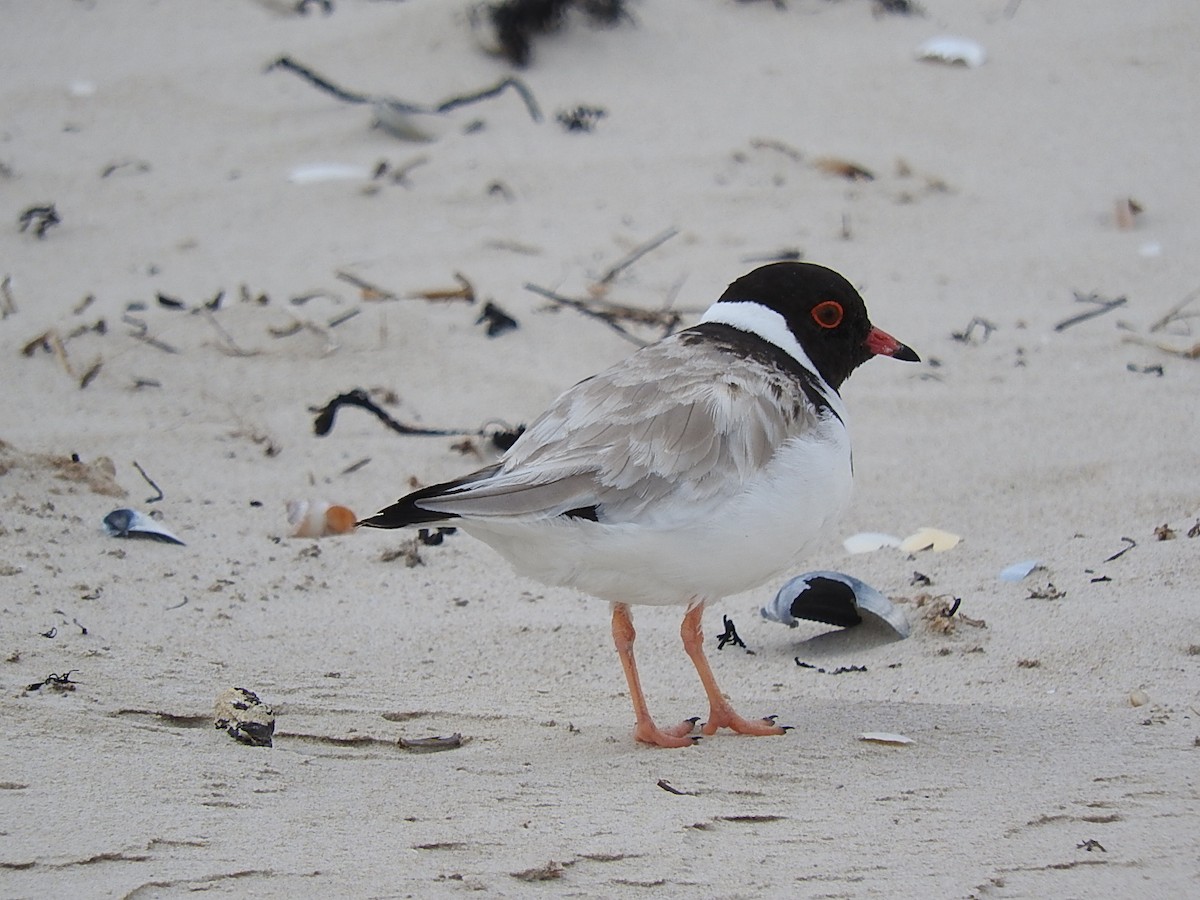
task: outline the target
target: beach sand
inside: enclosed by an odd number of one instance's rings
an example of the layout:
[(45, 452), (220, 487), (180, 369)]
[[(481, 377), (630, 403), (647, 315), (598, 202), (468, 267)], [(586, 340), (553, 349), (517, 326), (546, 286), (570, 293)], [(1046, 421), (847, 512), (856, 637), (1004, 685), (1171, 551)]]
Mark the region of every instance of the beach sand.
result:
[[(1200, 895), (1200, 564), (1199, 328), (1200, 184), (1195, 174), (1200, 18), (1170, 2), (923, 2), (924, 15), (881, 14), (867, 1), (638, 0), (617, 28), (591, 28), (578, 17), (536, 44), (524, 71), (480, 50), (463, 2), (336, 0), (329, 14), (264, 0), (78, 2), (0, 3), (0, 275), (4, 280), (0, 329), (0, 895), (6, 897), (345, 896), (812, 897), (1186, 897)], [(401, 532), (290, 539), (287, 500), (334, 501), (367, 516), (415, 486), (457, 476), (493, 458), (488, 437), (398, 435), (362, 409), (342, 408), (329, 435), (314, 435), (315, 409), (359, 387), (402, 423), (465, 432), (527, 423), (564, 388), (634, 350), (617, 331), (525, 287), (587, 300), (616, 263), (670, 234), (604, 283), (603, 300), (694, 320), (732, 279), (785, 250), (839, 270), (861, 289), (876, 323), (922, 353), (921, 366), (875, 360), (844, 386), (855, 444), (856, 499), (807, 567), (848, 571), (894, 598), (914, 624), (902, 642), (876, 629), (784, 628), (757, 615), (783, 579), (709, 606), (709, 653), (720, 682), (743, 714), (773, 714), (795, 729), (778, 739), (718, 735), (680, 752), (638, 746), (604, 603), (517, 578), (491, 550), (460, 533), (430, 547)], [(434, 139), (406, 143), (272, 61), (284, 54), (352, 91), (431, 105), (519, 74), (538, 101), (538, 123), (515, 92), (415, 120)], [(652, 710), (663, 722), (704, 713), (702, 692), (678, 642), (679, 609), (636, 609), (639, 659)], [(277, 716), (273, 748), (246, 746), (213, 727), (213, 701), (229, 686), (254, 690)], [(928, 525), (963, 536), (948, 552), (847, 554), (841, 540), (863, 530), (906, 535)], [(120, 505), (153, 512), (186, 546), (111, 538), (99, 522)], [(942, 33), (979, 41), (988, 59), (977, 68), (917, 61), (915, 47)], [(567, 131), (555, 115), (582, 106), (605, 110), (591, 131)], [(490, 299), (520, 324), (492, 338), (477, 320)], [(456, 734), (461, 748), (418, 754), (397, 742)], [(999, 570), (1023, 559), (1041, 563), (1024, 581), (1000, 581)], [(750, 648), (715, 648), (726, 615)], [(902, 733), (905, 746), (860, 741), (867, 732)], [(475, 301), (423, 297), (467, 286)], [(662, 329), (625, 323), (643, 341)], [(927, 615), (958, 597), (955, 616)]]

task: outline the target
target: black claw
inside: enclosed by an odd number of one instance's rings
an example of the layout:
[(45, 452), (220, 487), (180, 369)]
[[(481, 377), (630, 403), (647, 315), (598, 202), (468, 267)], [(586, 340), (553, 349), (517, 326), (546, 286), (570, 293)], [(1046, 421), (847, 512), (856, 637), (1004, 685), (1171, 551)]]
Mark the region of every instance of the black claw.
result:
[(778, 726), (781, 727), (785, 732), (787, 731), (794, 730), (796, 726)]
[(696, 717), (690, 717), (684, 720), (690, 722), (691, 722), (694, 727), (698, 721), (699, 722), (700, 717)]

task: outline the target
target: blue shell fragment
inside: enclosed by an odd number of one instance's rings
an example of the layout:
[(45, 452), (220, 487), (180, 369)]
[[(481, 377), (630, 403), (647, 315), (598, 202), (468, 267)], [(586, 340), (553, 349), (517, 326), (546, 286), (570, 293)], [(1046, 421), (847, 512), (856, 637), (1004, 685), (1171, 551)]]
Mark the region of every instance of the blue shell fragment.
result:
[(118, 508), (105, 516), (102, 523), (105, 531), (111, 536), (125, 538), (139, 538), (180, 545), (185, 543), (150, 517), (138, 511), (127, 508)]

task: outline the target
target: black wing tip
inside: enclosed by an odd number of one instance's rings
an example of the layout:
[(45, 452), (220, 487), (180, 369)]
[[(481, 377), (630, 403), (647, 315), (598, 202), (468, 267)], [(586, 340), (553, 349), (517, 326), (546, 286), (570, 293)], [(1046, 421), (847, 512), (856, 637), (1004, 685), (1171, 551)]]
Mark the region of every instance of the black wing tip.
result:
[(400, 500), (370, 517), (357, 521), (355, 527), (368, 527), (386, 529), (394, 529), (416, 525), (422, 525), (450, 520), (458, 517), (458, 515), (432, 511), (419, 507), (415, 501), (420, 498), (413, 494)]
[(479, 479), (480, 476), (491, 472), (493, 467), (454, 481), (431, 485), (417, 490), (407, 495), (370, 517), (356, 522), (356, 526), (390, 529), (448, 521), (461, 517), (457, 514), (430, 510), (419, 505), (420, 501), (441, 496), (454, 489)]

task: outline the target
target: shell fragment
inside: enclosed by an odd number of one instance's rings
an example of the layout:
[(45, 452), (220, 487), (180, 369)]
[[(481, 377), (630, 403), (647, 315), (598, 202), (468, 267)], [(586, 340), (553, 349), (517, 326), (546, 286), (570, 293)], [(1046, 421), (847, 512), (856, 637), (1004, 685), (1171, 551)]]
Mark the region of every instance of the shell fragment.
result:
[(931, 38), (920, 44), (916, 50), (916, 57), (921, 60), (975, 68), (980, 66), (986, 61), (986, 54), (982, 45), (972, 40), (957, 36), (944, 35)]
[(104, 529), (110, 536), (124, 538), (139, 538), (180, 545), (184, 545), (183, 541), (162, 526), (152, 518), (136, 510), (125, 508), (119, 508), (106, 515), (102, 521)]
[(999, 580), (1007, 582), (1018, 582), (1022, 580), (1026, 577), (1033, 571), (1041, 566), (1040, 560), (1026, 560), (1020, 562), (1014, 563), (1004, 568), (999, 574)]
[(900, 550), (905, 553), (913, 553), (930, 549), (936, 552), (943, 552), (956, 546), (961, 541), (961, 537), (952, 533), (938, 529), (927, 527), (921, 527), (918, 531), (906, 538), (900, 545)]
[(760, 612), (764, 618), (794, 627), (798, 625), (798, 619), (805, 619), (846, 628), (861, 624), (864, 617), (879, 620), (887, 624), (902, 638), (909, 636), (910, 626), (903, 612), (876, 589), (858, 579), (843, 573), (822, 570), (806, 573), (792, 578), (781, 587), (770, 604), (763, 607)]
[(848, 553), (857, 554), (872, 552), (887, 547), (900, 547), (901, 539), (890, 534), (874, 532), (862, 532), (846, 538), (843, 542), (843, 547)]

